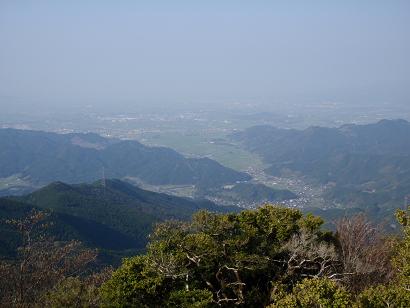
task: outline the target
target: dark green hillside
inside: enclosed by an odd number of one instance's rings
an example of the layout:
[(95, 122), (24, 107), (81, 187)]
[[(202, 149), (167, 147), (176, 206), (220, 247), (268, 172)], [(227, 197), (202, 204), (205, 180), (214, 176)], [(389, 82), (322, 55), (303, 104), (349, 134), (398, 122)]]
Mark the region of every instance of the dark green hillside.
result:
[(5, 222), (8, 220), (17, 219), (27, 216), (26, 215), (30, 212), (33, 207), (24, 203), (12, 200), (8, 200), (2, 197), (0, 200), (0, 256), (5, 257), (13, 257), (15, 254), (15, 249), (21, 244), (20, 239), (15, 229)]
[[(44, 208), (48, 208), (81, 216), (84, 215), (102, 215), (116, 209), (117, 215), (123, 211), (126, 216), (130, 210), (133, 213), (136, 209), (140, 211), (139, 215), (149, 215), (160, 216), (166, 219), (181, 218), (185, 219), (189, 218), (194, 211), (202, 208), (206, 208), (212, 210), (221, 210), (219, 207), (208, 201), (197, 201), (144, 190), (122, 181), (113, 179), (105, 181), (105, 185), (100, 181), (90, 184), (73, 184), (71, 185), (60, 182), (55, 182), (26, 196), (18, 197), (19, 200)], [(146, 220), (150, 217), (140, 216), (141, 220)], [(95, 213), (96, 207), (100, 208), (101, 212)]]
[[(75, 239), (82, 241), (90, 246), (99, 248), (105, 250), (121, 251), (131, 249), (135, 252), (141, 244), (138, 240), (120, 231), (114, 229), (106, 225), (93, 220), (58, 212), (51, 212), (51, 216), (47, 219), (50, 223), (48, 229), (44, 231), (48, 235), (56, 239), (65, 241)], [(42, 208), (36, 207), (29, 204), (3, 198), (0, 198), (0, 215), (1, 219), (0, 224), (0, 256), (8, 258), (15, 257), (16, 249), (21, 243), (20, 234), (5, 221), (12, 219), (20, 219), (28, 215), (33, 209), (42, 210)]]
[[(31, 131), (8, 129), (0, 129), (0, 178), (6, 178), (16, 176), (38, 186), (44, 185), (53, 181), (61, 181), (71, 183), (91, 182), (102, 177), (103, 168), (106, 175), (111, 178), (136, 177), (150, 184), (156, 185), (165, 184), (184, 184), (197, 185), (203, 187), (214, 187), (238, 181), (249, 180), (249, 175), (229, 169), (210, 159), (188, 159), (171, 149), (159, 147), (147, 147), (136, 141), (125, 141), (104, 138), (95, 134), (59, 134), (36, 131)], [(0, 187), (0, 194), (3, 189), (10, 193), (9, 187)]]
[(341, 203), (353, 206), (372, 206), (376, 205), (401, 206), (405, 198), (410, 192), (410, 123), (403, 120), (384, 120), (374, 124), (364, 125), (346, 125), (339, 128), (332, 128), (312, 127), (305, 130), (288, 130), (265, 126), (253, 127), (231, 137), (242, 142), (246, 148), (262, 155), (265, 161), (272, 166), (266, 170), (269, 174), (280, 175), (284, 169), (288, 169), (299, 172), (323, 184), (334, 183), (333, 188), (328, 193), (329, 197)]
[(335, 153), (366, 154), (404, 156), (410, 155), (410, 143), (408, 142), (410, 137), (410, 123), (404, 120), (383, 120), (377, 123), (365, 125), (345, 125), (338, 128), (312, 127), (302, 130), (276, 128), (271, 126), (256, 126), (234, 134), (232, 138), (242, 142), (248, 149), (262, 154), (267, 162), (290, 162), (298, 159), (313, 160), (329, 156)]
[[(79, 239), (90, 246), (108, 250), (121, 251), (129, 249), (138, 250), (144, 249), (147, 240), (147, 236), (155, 223), (169, 219), (187, 220), (194, 213), (200, 209), (205, 209), (220, 212), (236, 209), (233, 208), (221, 208), (208, 201), (196, 201), (143, 190), (124, 182), (117, 180), (107, 180), (104, 186), (101, 181), (90, 184), (82, 184), (70, 185), (60, 182), (53, 183), (28, 195), (11, 199), (0, 198), (0, 216), (3, 220), (1, 227), (4, 231), (9, 229), (4, 220), (13, 218), (22, 217), (34, 208), (52, 211), (53, 226), (50, 232), (59, 239), (67, 240), (72, 238)], [(10, 253), (10, 248), (15, 247), (18, 240), (15, 235), (10, 237), (2, 234), (0, 241), (3, 254)]]

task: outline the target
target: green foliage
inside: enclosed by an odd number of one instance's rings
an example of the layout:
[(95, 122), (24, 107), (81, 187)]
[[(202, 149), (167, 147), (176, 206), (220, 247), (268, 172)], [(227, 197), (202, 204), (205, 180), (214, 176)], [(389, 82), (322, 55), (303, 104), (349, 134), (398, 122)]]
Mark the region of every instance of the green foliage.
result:
[(394, 307), (403, 308), (410, 307), (410, 291), (404, 289), (399, 286), (393, 285), (389, 285), (385, 286), (381, 285), (376, 287), (369, 289), (363, 292), (358, 298), (357, 305), (361, 308), (375, 308)]
[(65, 279), (56, 286), (52, 290), (45, 295), (43, 300), (44, 306), (49, 307), (57, 308), (64, 307), (98, 307), (100, 302), (99, 291), (96, 285), (83, 281), (77, 277), (70, 277)]
[(125, 259), (121, 267), (114, 272), (110, 280), (103, 284), (101, 288), (101, 294), (103, 305), (111, 307), (127, 307), (131, 306), (140, 307), (159, 307), (164, 297), (166, 286), (164, 283), (165, 277), (159, 275), (151, 268), (147, 264), (148, 259), (144, 256), (136, 256), (136, 257)]
[(410, 293), (410, 205), (406, 211), (397, 211), (397, 218), (399, 222), (403, 228), (404, 239), (400, 243), (397, 249), (397, 251), (392, 261), (398, 272), (398, 281), (401, 287), (407, 290), (408, 293)]
[(296, 285), (290, 294), (287, 294), (280, 290), (272, 296), (274, 303), (268, 307), (272, 308), (311, 307), (332, 307), (337, 308), (348, 307), (352, 305), (350, 294), (342, 288), (336, 285), (336, 283), (328, 279), (323, 278), (319, 279), (306, 279)]
[(358, 306), (363, 308), (394, 307), (410, 307), (410, 206), (406, 211), (402, 210), (397, 211), (396, 215), (398, 222), (402, 225), (404, 238), (399, 243), (392, 260), (392, 263), (396, 270), (396, 276), (390, 284), (386, 285), (381, 285), (365, 290), (358, 298)]
[[(106, 303), (115, 306), (161, 307), (260, 307), (267, 306), (272, 307), (343, 307), (356, 306), (365, 308), (376, 307), (383, 307), (388, 304), (395, 307), (405, 307), (409, 306), (408, 275), (408, 227), (409, 215), (405, 212), (399, 212), (398, 217), (404, 228), (405, 238), (398, 248), (393, 260), (398, 272), (395, 283), (369, 288), (356, 297), (353, 293), (349, 293), (342, 284), (348, 287), (348, 280), (344, 279), (343, 266), (339, 261), (341, 256), (333, 233), (321, 231), (322, 219), (311, 215), (303, 216), (299, 210), (276, 207), (268, 205), (253, 211), (249, 210), (234, 214), (218, 214), (202, 211), (195, 214), (190, 222), (168, 221), (157, 225), (150, 237), (150, 241), (146, 255), (126, 260), (101, 290)], [(363, 263), (357, 270), (366, 270), (361, 268), (370, 266)]]
[(317, 216), (315, 216), (310, 213), (308, 213), (305, 217), (300, 223), (300, 227), (305, 229), (309, 231), (310, 232), (314, 232), (320, 228), (324, 222), (322, 218)]
[(198, 290), (179, 290), (171, 292), (167, 301), (166, 306), (169, 307), (192, 308), (204, 308), (213, 307), (217, 306), (213, 302), (213, 296), (211, 291), (205, 290)]
[(171, 303), (177, 306), (192, 307), (194, 298), (199, 307), (212, 305), (254, 307), (260, 307), (269, 303), (272, 282), (282, 277), (289, 286), (302, 279), (303, 274), (321, 275), (320, 269), (315, 262), (324, 258), (316, 256), (309, 265), (309, 269), (304, 269), (303, 262), (299, 268), (290, 270), (291, 264), (288, 263), (290, 256), (296, 260), (299, 254), (298, 250), (293, 251), (289, 243), (293, 243), (296, 236), (308, 232), (312, 234), (310, 238), (311, 248), (315, 250), (322, 244), (320, 226), (322, 221), (312, 216), (304, 217), (298, 210), (269, 206), (265, 206), (257, 210), (246, 211), (236, 214), (217, 214), (201, 211), (194, 215), (191, 222), (168, 221), (157, 226), (152, 234), (146, 255), (126, 260), (103, 287), (104, 298), (115, 305), (165, 306)]
[[(356, 280), (362, 286), (355, 291), (351, 287), (348, 277), (370, 270), (373, 278), (384, 272), (384, 268), (377, 270), (372, 266), (384, 267), (385, 262), (375, 264), (375, 256), (385, 256), (389, 260), (391, 253), (385, 254), (384, 249), (390, 250), (390, 242), (385, 239), (385, 247), (371, 232), (372, 228), (363, 217), (344, 221), (338, 228), (337, 236), (321, 230), (323, 219), (310, 215), (303, 216), (298, 210), (267, 205), (256, 210), (248, 210), (234, 214), (217, 214), (202, 210), (196, 213), (190, 221), (168, 220), (157, 225), (151, 234), (146, 254), (125, 259), (122, 264), (113, 274), (110, 270), (91, 275), (78, 274), (80, 269), (96, 258), (95, 251), (77, 250), (75, 243), (61, 246), (50, 241), (45, 245), (33, 245), (29, 239), (37, 239), (31, 234), (43, 219), (43, 214), (34, 211), (26, 220), (10, 219), (14, 226), (25, 235), (21, 250), (22, 264), (0, 262), (1, 277), (0, 286), (4, 294), (1, 302), (10, 306), (16, 298), (22, 303), (34, 302), (48, 307), (260, 307), (358, 307), (362, 308), (383, 307), (410, 307), (409, 274), (409, 211), (399, 211), (397, 217), (403, 228), (404, 238), (394, 250), (393, 264), (397, 275), (375, 283), (386, 283), (375, 286), (366, 279)], [(373, 255), (373, 250), (382, 250), (380, 254)], [(352, 259), (355, 266), (347, 266)], [(37, 285), (36, 289), (27, 286)], [(389, 263), (386, 268), (392, 270)], [(361, 237), (366, 245), (360, 242)], [(12, 202), (9, 206), (18, 204)], [(349, 258), (342, 258), (347, 254)]]

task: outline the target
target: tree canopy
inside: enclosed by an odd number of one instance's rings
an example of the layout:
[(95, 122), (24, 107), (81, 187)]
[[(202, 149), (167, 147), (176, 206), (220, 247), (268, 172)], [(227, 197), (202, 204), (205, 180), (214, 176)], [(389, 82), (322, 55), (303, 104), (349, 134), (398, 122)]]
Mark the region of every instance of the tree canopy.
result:
[(35, 230), (47, 226), (46, 215), (40, 212), (32, 212), (26, 219), (8, 221), (23, 234), (23, 245), (19, 251), (19, 258), (11, 262), (0, 261), (0, 304), (11, 306), (69, 307), (73, 306), (96, 307), (333, 307), (410, 307), (409, 271), (410, 257), (410, 210), (397, 212), (397, 218), (403, 228), (403, 238), (391, 238), (385, 236), (363, 216), (341, 219), (337, 224), (335, 233), (321, 229), (322, 218), (311, 215), (304, 215), (298, 210), (267, 205), (256, 210), (248, 210), (234, 214), (218, 214), (205, 211), (196, 212), (191, 221), (168, 220), (157, 225), (150, 236), (146, 253), (125, 259), (120, 267), (113, 272), (110, 268), (97, 271), (86, 266), (94, 261), (97, 251), (83, 250), (78, 243), (59, 243), (42, 236), (35, 236)]
[(170, 221), (157, 225), (151, 236), (146, 255), (134, 257), (125, 261), (123, 265), (102, 288), (106, 299), (120, 306), (139, 303), (148, 307), (169, 305), (173, 302), (180, 301), (182, 306), (187, 305), (192, 298), (197, 298), (196, 302), (203, 306), (232, 305), (259, 307), (268, 305), (275, 282), (279, 281), (289, 288), (305, 278), (338, 277), (342, 270), (341, 265), (337, 258), (333, 235), (320, 229), (323, 222), (320, 218), (309, 215), (304, 216), (298, 210), (269, 206), (265, 206), (255, 211), (248, 210), (237, 214), (217, 214), (201, 211), (194, 215), (191, 222)]
[[(267, 205), (255, 210), (248, 210), (235, 214), (218, 214), (202, 211), (195, 214), (190, 222), (170, 221), (158, 224), (151, 235), (146, 254), (124, 260), (123, 264), (101, 288), (101, 295), (106, 306), (168, 307), (346, 307), (355, 305), (359, 307), (378, 307), (387, 301), (395, 307), (406, 307), (408, 302), (409, 252), (408, 212), (401, 212), (397, 215), (405, 230), (405, 239), (394, 247), (393, 268), (385, 264), (390, 264), (390, 250), (393, 246), (391, 240), (383, 239), (373, 232), (374, 228), (362, 217), (340, 222), (337, 233), (322, 230), (322, 218), (311, 215), (304, 215), (298, 210)], [(377, 258), (381, 259), (378, 270), (369, 263)], [(358, 249), (351, 249), (351, 241), (356, 241)], [(357, 241), (362, 234), (367, 240), (362, 242)], [(378, 277), (373, 282), (369, 277)]]

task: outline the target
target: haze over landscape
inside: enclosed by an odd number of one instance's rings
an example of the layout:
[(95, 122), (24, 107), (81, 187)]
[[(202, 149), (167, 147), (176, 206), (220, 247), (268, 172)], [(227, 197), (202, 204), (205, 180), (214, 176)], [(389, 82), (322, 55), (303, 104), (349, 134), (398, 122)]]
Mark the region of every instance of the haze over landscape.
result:
[(0, 84), (1, 104), (20, 110), (30, 105), (59, 108), (92, 106), (98, 109), (120, 112), (118, 106), (136, 111), (134, 107), (154, 104), (158, 106), (219, 104), (233, 102), (274, 105), (331, 102), (379, 106), (387, 103), (398, 107), (408, 103), (410, 37), (408, 23), (410, 12), (408, 1), (344, 1), (339, 3), (294, 1), (208, 1), (204, 3), (185, 1), (80, 1), (31, 1), (19, 2), (6, 0), (1, 2), (0, 21), (0, 36), (2, 44), (0, 55)]
[(381, 1), (181, 1), (2, 1), (0, 10), (0, 307), (395, 307), (410, 307), (410, 59), (410, 2), (402, 0)]

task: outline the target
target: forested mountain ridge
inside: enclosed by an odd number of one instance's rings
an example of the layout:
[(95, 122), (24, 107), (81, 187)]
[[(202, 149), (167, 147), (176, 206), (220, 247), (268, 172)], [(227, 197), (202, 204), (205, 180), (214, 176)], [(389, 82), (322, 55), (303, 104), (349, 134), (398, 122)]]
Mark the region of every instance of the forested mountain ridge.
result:
[(235, 134), (231, 137), (243, 143), (246, 148), (260, 154), (270, 166), (266, 171), (271, 174), (277, 175), (288, 169), (299, 172), (324, 184), (331, 184), (335, 187), (328, 191), (329, 196), (347, 205), (371, 206), (375, 204), (387, 204), (393, 206), (401, 205), (406, 195), (410, 193), (410, 123), (404, 120), (383, 120), (377, 123), (365, 125), (345, 125), (338, 128), (311, 127), (305, 130), (281, 129), (268, 126), (257, 126)]
[(192, 200), (143, 190), (120, 180), (106, 180), (105, 182), (99, 181), (92, 184), (79, 184), (71, 185), (60, 182), (55, 182), (43, 188), (25, 196), (18, 197), (0, 198), (0, 210), (2, 221), (1, 227), (5, 230), (0, 238), (0, 245), (3, 253), (9, 254), (18, 241), (4, 223), (4, 220), (17, 218), (23, 216), (33, 209), (51, 211), (52, 219), (55, 223), (50, 230), (51, 234), (62, 240), (77, 239), (92, 247), (117, 251), (121, 251), (129, 249), (138, 250), (144, 249), (147, 240), (147, 236), (155, 224), (166, 219), (176, 219), (189, 220), (192, 214), (201, 209), (206, 209), (217, 212), (236, 211), (234, 207), (219, 207), (209, 201)]
[[(318, 127), (313, 126), (304, 130), (288, 129), (283, 129), (265, 125), (252, 127), (244, 131), (233, 134), (232, 138), (243, 142), (249, 149), (263, 154), (263, 156), (268, 162), (281, 161), (285, 161), (286, 156), (291, 155), (289, 160), (294, 160), (299, 157), (307, 158), (311, 155), (317, 158), (325, 157), (332, 153), (341, 152), (347, 152), (353, 154), (391, 155), (402, 156), (410, 155), (410, 143), (404, 141), (409, 141), (410, 137), (410, 123), (404, 120), (383, 120), (377, 123), (365, 125), (344, 125), (338, 128)], [(271, 152), (273, 146), (275, 151)]]
[(78, 183), (94, 181), (102, 177), (103, 169), (107, 177), (113, 178), (136, 177), (150, 184), (156, 185), (169, 184), (189, 184), (204, 187), (213, 187), (250, 179), (249, 175), (225, 167), (214, 161), (207, 158), (186, 158), (172, 149), (161, 147), (147, 147), (136, 141), (108, 139), (95, 134), (58, 134), (46, 132), (9, 129), (0, 129), (0, 178), (17, 176), (39, 186), (47, 184), (53, 181), (61, 181), (69, 183)]

